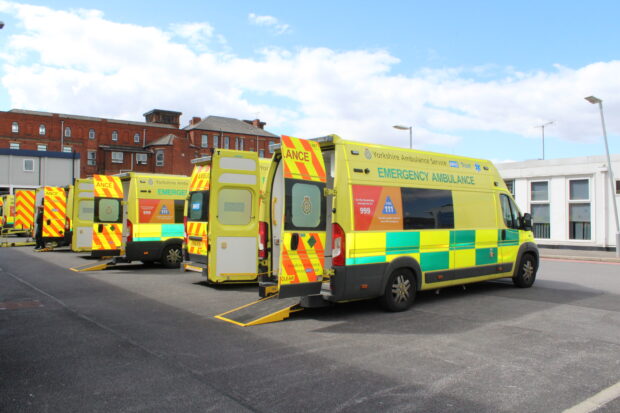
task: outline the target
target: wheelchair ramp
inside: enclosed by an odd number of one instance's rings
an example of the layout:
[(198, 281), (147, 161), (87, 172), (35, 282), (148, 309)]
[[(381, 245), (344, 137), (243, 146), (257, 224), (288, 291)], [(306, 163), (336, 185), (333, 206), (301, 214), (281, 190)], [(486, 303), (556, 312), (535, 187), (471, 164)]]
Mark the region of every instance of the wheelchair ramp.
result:
[(257, 301), (215, 316), (215, 318), (241, 326), (250, 326), (267, 323), (281, 321), (289, 317), (291, 313), (303, 310), (299, 305), (300, 301), (300, 297), (292, 297), (281, 299), (276, 294)]
[(27, 241), (15, 242), (11, 240), (4, 240), (0, 241), (0, 247), (16, 247), (29, 246), (33, 246), (37, 244), (33, 241)]
[(82, 266), (69, 268), (73, 271), (78, 272), (93, 271), (97, 271), (106, 269), (111, 266), (115, 265), (114, 262), (110, 261), (109, 262), (95, 261), (96, 262), (91, 262)]

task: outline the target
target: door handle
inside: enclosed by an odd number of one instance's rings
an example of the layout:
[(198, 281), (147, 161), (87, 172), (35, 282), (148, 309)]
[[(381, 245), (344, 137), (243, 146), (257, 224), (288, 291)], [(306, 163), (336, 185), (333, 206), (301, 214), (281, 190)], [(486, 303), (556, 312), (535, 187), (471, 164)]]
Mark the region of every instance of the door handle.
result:
[(502, 229), (501, 240), (506, 240), (506, 230), (504, 229), (503, 231)]
[(49, 219), (47, 219), (46, 222), (47, 225), (51, 225), (51, 220)]
[(298, 233), (293, 233), (291, 237), (291, 243), (290, 248), (292, 251), (296, 251), (298, 247), (300, 238)]
[(98, 224), (98, 231), (99, 233), (103, 232), (103, 228), (104, 228), (103, 224)]

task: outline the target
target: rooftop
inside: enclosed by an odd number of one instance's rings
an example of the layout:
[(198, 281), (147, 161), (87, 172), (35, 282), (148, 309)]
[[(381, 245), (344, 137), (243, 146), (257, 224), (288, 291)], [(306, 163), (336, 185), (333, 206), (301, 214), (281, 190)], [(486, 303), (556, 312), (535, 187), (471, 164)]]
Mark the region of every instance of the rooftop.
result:
[(188, 126), (183, 129), (190, 130), (198, 129), (196, 130), (219, 131), (227, 133), (260, 136), (274, 138), (278, 138), (278, 136), (240, 120), (232, 118), (216, 116), (209, 116), (199, 122)]

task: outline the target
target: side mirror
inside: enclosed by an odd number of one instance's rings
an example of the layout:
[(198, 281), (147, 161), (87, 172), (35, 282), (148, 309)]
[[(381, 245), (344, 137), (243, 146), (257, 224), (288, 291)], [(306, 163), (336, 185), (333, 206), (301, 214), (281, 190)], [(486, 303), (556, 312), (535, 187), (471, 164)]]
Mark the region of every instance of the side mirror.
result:
[(532, 218), (531, 214), (529, 213), (524, 213), (523, 217), (521, 219), (521, 227), (523, 230), (530, 231), (533, 229)]

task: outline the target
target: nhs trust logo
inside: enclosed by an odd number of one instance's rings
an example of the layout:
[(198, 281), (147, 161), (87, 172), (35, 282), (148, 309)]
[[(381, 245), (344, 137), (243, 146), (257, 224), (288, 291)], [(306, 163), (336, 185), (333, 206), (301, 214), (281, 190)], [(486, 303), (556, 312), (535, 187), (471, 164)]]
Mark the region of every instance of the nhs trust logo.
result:
[(459, 168), (459, 163), (456, 161), (449, 161), (449, 163), (450, 167), (455, 168)]

